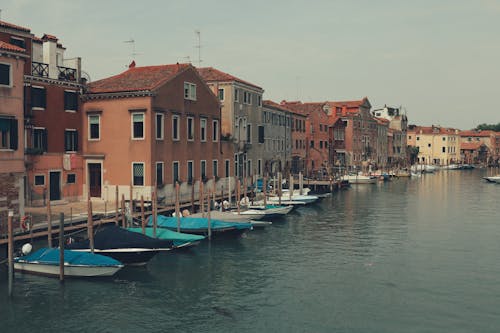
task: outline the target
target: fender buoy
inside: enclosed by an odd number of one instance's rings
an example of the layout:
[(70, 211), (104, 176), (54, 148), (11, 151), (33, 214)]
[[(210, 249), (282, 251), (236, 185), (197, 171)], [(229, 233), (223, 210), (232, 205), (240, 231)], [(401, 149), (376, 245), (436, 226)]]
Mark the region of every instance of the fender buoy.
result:
[(32, 222), (31, 220), (31, 216), (30, 215), (26, 215), (21, 218), (21, 227), (23, 231), (30, 231)]

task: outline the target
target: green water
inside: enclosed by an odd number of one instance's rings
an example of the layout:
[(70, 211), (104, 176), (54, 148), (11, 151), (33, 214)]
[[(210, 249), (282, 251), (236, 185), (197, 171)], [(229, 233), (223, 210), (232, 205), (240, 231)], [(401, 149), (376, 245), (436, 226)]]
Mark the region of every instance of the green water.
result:
[(156, 257), (144, 268), (127, 268), (111, 278), (98, 280), (67, 280), (63, 286), (55, 279), (17, 274), (13, 300), (8, 299), (5, 269), (0, 276), (0, 332), (292, 332), (498, 332), (500, 328), (500, 185), (486, 183), (480, 179), (485, 171), (443, 171), (417, 179), (402, 179), (375, 185), (356, 185), (316, 204), (299, 208), (284, 219), (263, 230), (252, 231), (245, 238), (202, 243), (191, 251), (180, 253), (165, 253)]

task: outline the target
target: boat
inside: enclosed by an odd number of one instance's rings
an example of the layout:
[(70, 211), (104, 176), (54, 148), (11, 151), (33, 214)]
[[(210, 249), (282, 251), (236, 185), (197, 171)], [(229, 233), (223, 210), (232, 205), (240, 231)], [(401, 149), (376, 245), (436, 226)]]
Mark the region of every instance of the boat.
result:
[[(180, 232), (184, 233), (208, 236), (208, 218), (198, 217), (170, 217), (159, 215), (157, 218), (157, 227), (162, 228), (166, 228), (172, 230), (177, 231), (177, 224), (179, 218), (180, 226)], [(210, 219), (210, 227), (212, 235), (235, 234), (240, 234), (253, 229), (252, 224), (251, 223), (241, 222), (234, 223), (215, 219)], [(152, 219), (150, 215), (148, 219), (148, 226), (152, 226)]]
[[(118, 261), (112, 258), (103, 255), (73, 251), (64, 249), (64, 275), (67, 277), (100, 277), (111, 276), (121, 269), (124, 265)], [(32, 253), (27, 255), (14, 258), (14, 269), (19, 272), (50, 276), (59, 276), (60, 272), (60, 248), (42, 248)]]
[[(200, 243), (205, 238), (204, 236), (184, 233), (181, 233), (164, 228), (156, 228), (156, 238), (164, 240), (169, 240), (173, 242), (174, 249), (185, 248), (194, 246)], [(154, 231), (152, 227), (145, 227), (145, 235), (150, 237), (154, 237)], [(142, 228), (138, 227), (130, 227), (132, 228), (127, 228), (127, 230), (138, 233), (142, 233)]]
[[(222, 211), (212, 210), (210, 213), (211, 218), (227, 222), (236, 223), (250, 223), (255, 228), (262, 228), (272, 224), (271, 222), (263, 221), (258, 221), (263, 218), (268, 216), (260, 212), (256, 212), (246, 209), (245, 210), (241, 209), (239, 214), (237, 211), (233, 210), (221, 212)], [(197, 213), (189, 215), (189, 217), (204, 217), (202, 213)]]
[(428, 165), (430, 164), (425, 165), (421, 164), (416, 164), (411, 166), (411, 171), (415, 172), (428, 173), (433, 173), (438, 170), (438, 167), (434, 165)]
[(286, 191), (282, 193), (281, 200), (280, 200), (279, 196), (269, 196), (266, 201), (272, 204), (291, 205), (295, 205), (297, 201), (298, 203), (299, 204), (308, 204), (316, 202), (319, 199), (318, 196), (305, 194), (299, 195), (301, 194), (292, 194), (291, 198), (290, 200), (290, 195)]
[(250, 205), (248, 209), (239, 214), (249, 214), (256, 215), (260, 214), (264, 218), (270, 218), (281, 217), (289, 213), (293, 209), (293, 205), (275, 205), (269, 204), (265, 205)]
[[(172, 241), (168, 240), (162, 240), (153, 238), (127, 230), (117, 226), (113, 225), (100, 228), (94, 235), (94, 253), (105, 255), (113, 258), (121, 262), (126, 265), (144, 265), (153, 257), (161, 251), (166, 251), (171, 250), (174, 246)], [(90, 252), (90, 241), (88, 239), (81, 241), (71, 243), (65, 247), (76, 251)]]
[(376, 176), (362, 175), (345, 175), (340, 178), (343, 180), (347, 180), (351, 184), (373, 184), (377, 182), (377, 178)]
[(500, 183), (500, 173), (499, 175), (483, 177), (483, 179), (491, 183)]
[(442, 169), (447, 170), (460, 170), (461, 168), (462, 167), (458, 164), (448, 164), (450, 165), (446, 165), (442, 167)]

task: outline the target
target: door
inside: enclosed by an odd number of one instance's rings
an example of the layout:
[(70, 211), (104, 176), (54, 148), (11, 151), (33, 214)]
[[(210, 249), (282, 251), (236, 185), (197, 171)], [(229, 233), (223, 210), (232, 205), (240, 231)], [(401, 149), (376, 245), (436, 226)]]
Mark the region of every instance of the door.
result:
[(97, 163), (89, 163), (88, 166), (89, 177), (90, 195), (92, 197), (101, 197), (101, 164)]
[(49, 183), (50, 189), (50, 200), (52, 201), (57, 200), (61, 200), (61, 188), (60, 186), (61, 172), (49, 172), (49, 177), (50, 185)]

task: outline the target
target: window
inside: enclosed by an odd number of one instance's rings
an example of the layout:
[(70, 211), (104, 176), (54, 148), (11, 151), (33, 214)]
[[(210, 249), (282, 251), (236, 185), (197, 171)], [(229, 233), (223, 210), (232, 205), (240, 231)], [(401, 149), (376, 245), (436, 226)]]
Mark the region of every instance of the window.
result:
[(46, 105), (46, 92), (45, 88), (32, 86), (31, 91), (31, 98), (32, 108), (35, 109), (45, 109)]
[(47, 133), (47, 129), (43, 128), (34, 128), (33, 131), (33, 148), (36, 149), (40, 150), (42, 152), (47, 152), (48, 149), (47, 144), (47, 139), (48, 135)]
[(12, 85), (12, 80), (11, 65), (9, 64), (4, 63), (0, 63), (0, 86), (4, 86), (11, 87)]
[(17, 46), (21, 48), (26, 49), (25, 44), (25, 40), (20, 38), (12, 37), (10, 37), (10, 39), (9, 43), (13, 45)]
[(446, 141), (446, 137), (442, 137), (442, 141)]
[(442, 147), (442, 152), (445, 153), (446, 151), (446, 147)]
[(258, 175), (261, 175), (262, 173), (262, 159), (258, 159), (257, 172)]
[(188, 183), (192, 184), (193, 182), (194, 172), (193, 165), (193, 161), (187, 161), (187, 177)]
[(224, 101), (224, 90), (223, 88), (219, 88), (218, 91), (218, 96), (220, 101)]
[(184, 98), (190, 100), (196, 101), (196, 85), (192, 83), (186, 82), (184, 82)]
[(243, 102), (245, 104), (251, 104), (251, 93), (246, 91), (244, 91)]
[(431, 147), (431, 144), (429, 142), (428, 147)]
[(213, 141), (213, 142), (217, 142), (219, 137), (219, 121), (217, 120), (213, 120), (212, 123), (213, 129), (212, 127), (213, 133), (212, 137)]
[(72, 129), (67, 129), (69, 130), (65, 130), (64, 137), (65, 152), (74, 152), (78, 151), (78, 135), (76, 130)]
[(420, 137), (417, 136), (416, 139), (418, 142), (420, 139)]
[(132, 163), (132, 178), (133, 186), (144, 186), (144, 163)]
[(204, 160), (202, 160), (200, 166), (200, 175), (202, 180), (205, 180), (206, 178), (206, 161)]
[(179, 132), (180, 119), (179, 116), (175, 115), (173, 115), (172, 118), (172, 139), (177, 141), (180, 137)]
[(175, 183), (180, 181), (179, 174), (179, 163), (178, 161), (174, 161), (172, 164), (173, 180), (174, 185)]
[(90, 115), (88, 116), (89, 130), (89, 140), (99, 140), (100, 138), (100, 115)]
[(34, 178), (34, 185), (37, 186), (44, 186), (45, 184), (45, 175), (35, 175)]
[(213, 160), (213, 175), (214, 177), (218, 177), (218, 160)]
[(64, 91), (64, 110), (67, 111), (77, 111), (78, 109), (78, 96), (76, 92), (77, 91)]
[(258, 126), (258, 143), (263, 143), (265, 142), (264, 137), (264, 126)]
[(0, 149), (8, 149), (17, 150), (18, 146), (18, 120), (11, 118), (6, 118), (0, 117)]
[(234, 98), (235, 102), (239, 102), (239, 91), (240, 90), (236, 89), (234, 91), (235, 96)]
[(319, 148), (322, 149), (323, 147), (323, 141), (319, 141)]
[(262, 98), (259, 94), (257, 97), (258, 102), (258, 106), (262, 106)]
[(314, 148), (314, 140), (311, 140), (310, 143), (310, 147), (313, 148)]
[(132, 139), (144, 139), (144, 113), (132, 113)]
[(253, 173), (251, 171), (252, 169), (252, 161), (253, 160), (249, 159), (246, 164), (247, 164), (246, 175), (249, 176)]
[(206, 135), (207, 119), (203, 118), (201, 118), (200, 121), (200, 140), (203, 142), (207, 141), (206, 140)]
[(157, 187), (159, 185), (163, 185), (164, 183), (164, 162), (156, 162), (156, 179), (155, 179)]
[(251, 128), (252, 128), (251, 124), (247, 124), (246, 131), (246, 139), (247, 143), (252, 143), (252, 133)]
[(163, 140), (164, 136), (164, 115), (161, 113), (156, 113), (155, 120), (155, 127), (156, 139), (159, 140)]
[(71, 174), (67, 174), (67, 179), (66, 183), (69, 184), (75, 184), (76, 182), (76, 174), (72, 173)]
[(230, 171), (230, 162), (227, 158), (225, 161), (225, 177), (229, 177)]
[(187, 140), (189, 141), (193, 141), (194, 139), (194, 118), (192, 117), (187, 117)]

